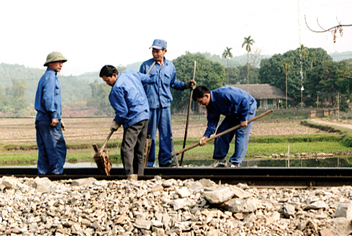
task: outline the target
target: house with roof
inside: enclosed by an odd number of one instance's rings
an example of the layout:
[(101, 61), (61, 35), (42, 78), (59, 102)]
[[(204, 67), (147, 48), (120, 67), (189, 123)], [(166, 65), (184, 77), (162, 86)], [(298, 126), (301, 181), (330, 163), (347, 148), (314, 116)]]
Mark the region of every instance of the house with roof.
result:
[[(241, 89), (247, 92), (253, 96), (256, 100), (257, 102), (257, 106), (266, 109), (278, 108), (280, 106), (278, 106), (281, 102), (286, 100), (286, 96), (284, 92), (280, 89), (272, 85), (268, 84), (235, 84), (233, 85), (228, 85), (231, 86), (236, 87)], [(288, 101), (293, 101), (293, 99), (289, 97), (287, 97), (288, 103), (290, 102)]]

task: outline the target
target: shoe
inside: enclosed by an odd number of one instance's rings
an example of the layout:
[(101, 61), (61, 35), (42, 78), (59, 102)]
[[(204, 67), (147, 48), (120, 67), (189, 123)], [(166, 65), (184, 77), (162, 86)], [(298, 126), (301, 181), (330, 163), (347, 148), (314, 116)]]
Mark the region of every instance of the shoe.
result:
[(165, 165), (159, 165), (159, 167), (176, 167), (176, 163), (170, 162), (172, 163), (168, 163)]
[(235, 168), (236, 168), (240, 167), (240, 163), (231, 163), (230, 167)]
[(227, 164), (226, 159), (219, 159), (215, 161), (212, 165), (212, 167), (227, 167)]

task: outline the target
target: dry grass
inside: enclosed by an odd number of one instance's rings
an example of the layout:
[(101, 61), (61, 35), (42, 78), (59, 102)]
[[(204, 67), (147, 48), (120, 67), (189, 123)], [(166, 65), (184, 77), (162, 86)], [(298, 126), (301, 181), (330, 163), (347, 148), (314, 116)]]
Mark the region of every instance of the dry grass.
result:
[[(103, 142), (108, 135), (112, 118), (67, 118), (63, 120), (66, 127), (64, 134), (65, 140), (69, 143), (86, 143)], [(0, 140), (3, 145), (10, 144), (35, 144), (36, 140), (35, 122), (34, 118), (0, 118)], [(300, 120), (276, 120), (270, 121), (262, 120), (264, 121), (258, 120), (253, 124), (252, 135), (256, 136), (269, 135), (302, 134), (324, 133), (323, 131), (305, 126), (300, 125)], [(187, 137), (202, 137), (203, 134), (206, 128), (207, 123), (205, 119), (199, 120), (193, 120), (191, 118), (188, 128)], [(172, 124), (174, 138), (183, 138), (185, 133), (185, 126), (186, 120), (180, 121), (173, 121)], [(122, 139), (122, 128), (116, 133), (114, 133), (112, 138), (117, 139)]]

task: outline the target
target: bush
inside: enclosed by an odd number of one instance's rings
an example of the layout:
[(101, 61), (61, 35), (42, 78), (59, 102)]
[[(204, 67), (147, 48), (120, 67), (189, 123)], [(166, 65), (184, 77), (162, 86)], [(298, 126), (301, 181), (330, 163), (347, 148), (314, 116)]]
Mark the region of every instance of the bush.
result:
[(347, 132), (341, 141), (341, 142), (344, 146), (351, 147), (352, 147), (352, 131), (348, 131), (350, 132)]

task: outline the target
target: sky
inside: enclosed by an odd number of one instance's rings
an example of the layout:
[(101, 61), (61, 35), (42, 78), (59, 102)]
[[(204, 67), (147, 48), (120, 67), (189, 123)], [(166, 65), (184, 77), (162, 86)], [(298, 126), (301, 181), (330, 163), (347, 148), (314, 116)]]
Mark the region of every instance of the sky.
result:
[(339, 24), (352, 24), (352, 0), (240, 0), (173, 0), (157, 1), (135, 0), (101, 0), (97, 1), (69, 0), (52, 1), (42, 0), (12, 0), (0, 2), (0, 63), (17, 64), (32, 68), (42, 68), (47, 56), (51, 51), (60, 51), (68, 60), (61, 71), (61, 75), (79, 75), (83, 73), (99, 71), (106, 64), (118, 66), (144, 61), (152, 57), (150, 47), (154, 39), (165, 39), (168, 43), (166, 58), (172, 60), (183, 55), (188, 51), (192, 53), (207, 52), (221, 56), (226, 47), (232, 48), (231, 53), (236, 57), (247, 53), (242, 45), (244, 38), (250, 36), (255, 41), (251, 51), (260, 51), (261, 55), (281, 54), (297, 48), (302, 44), (310, 48), (322, 48), (329, 53), (352, 51), (352, 27), (343, 27), (343, 37), (338, 37), (335, 44), (331, 33), (313, 33), (306, 27), (305, 16), (310, 29), (321, 30), (320, 26), (326, 29)]

